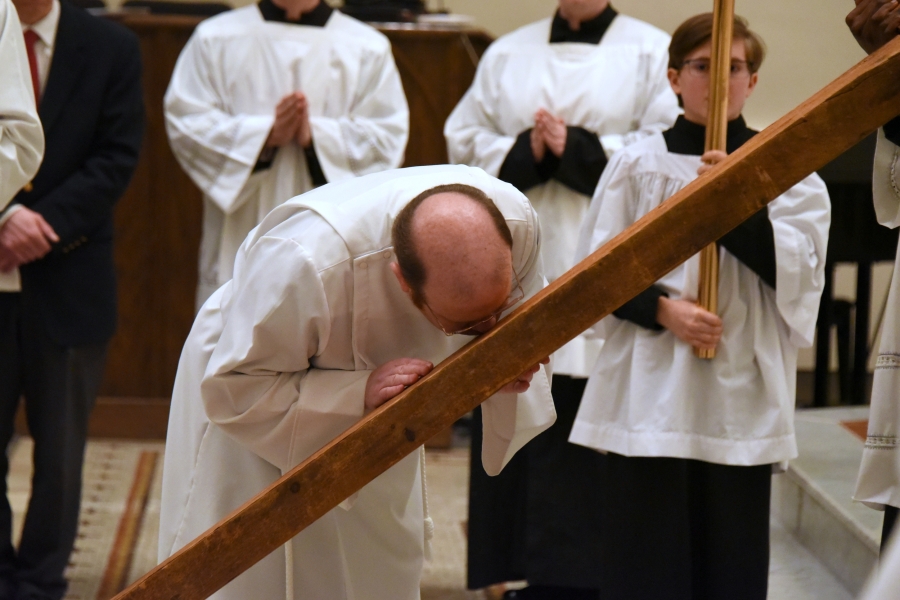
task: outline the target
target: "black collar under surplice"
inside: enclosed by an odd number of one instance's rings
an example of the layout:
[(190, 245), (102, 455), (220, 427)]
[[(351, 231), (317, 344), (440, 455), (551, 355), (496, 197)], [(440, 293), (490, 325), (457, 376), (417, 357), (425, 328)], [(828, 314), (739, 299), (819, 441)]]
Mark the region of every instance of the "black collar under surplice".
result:
[(618, 13), (610, 5), (609, 5), (595, 18), (581, 23), (578, 31), (570, 29), (568, 21), (561, 17), (558, 10), (554, 16), (551, 28), (550, 43), (562, 43), (566, 42), (585, 43), (597, 45)]
[(260, 0), (258, 7), (261, 14), (264, 20), (269, 21), (291, 24), (321, 27), (325, 26), (333, 11), (333, 9), (323, 0), (310, 12), (301, 14), (300, 18), (296, 21), (287, 19), (286, 11), (274, 4), (273, 0)]

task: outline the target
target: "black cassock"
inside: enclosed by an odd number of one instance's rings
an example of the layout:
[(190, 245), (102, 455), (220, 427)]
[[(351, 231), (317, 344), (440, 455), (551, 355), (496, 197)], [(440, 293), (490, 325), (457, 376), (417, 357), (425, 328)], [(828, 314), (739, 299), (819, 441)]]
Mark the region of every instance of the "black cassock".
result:
[[(597, 569), (600, 553), (600, 493), (605, 457), (596, 451), (569, 443), (568, 439), (587, 380), (555, 375), (552, 382), (552, 393), (557, 415), (555, 424), (521, 449), (497, 477), (489, 477), (484, 471), (480, 460), (482, 427), (480, 410), (476, 410), (473, 420), (468, 532), (468, 588), (476, 589), (507, 581), (527, 580), (530, 586), (595, 590), (599, 588)], [(499, 178), (512, 184), (523, 192), (552, 178), (583, 195), (592, 196), (608, 159), (597, 136), (581, 127), (567, 126), (566, 149), (559, 158), (548, 150), (540, 163), (535, 163), (530, 144), (530, 129), (521, 132), (500, 169)], [(610, 6), (595, 19), (584, 23), (579, 31), (570, 30), (566, 21), (557, 14), (552, 24), (550, 42), (598, 43), (617, 13)], [(562, 597), (560, 588), (554, 596)]]
[(606, 457), (594, 450), (568, 443), (568, 438), (587, 379), (553, 376), (552, 392), (557, 414), (557, 422), (521, 449), (497, 477), (489, 477), (481, 466), (481, 411), (476, 409), (473, 421), (468, 534), (468, 588), (475, 589), (506, 581), (526, 580), (535, 585), (598, 589), (598, 559), (600, 555), (601, 487)]

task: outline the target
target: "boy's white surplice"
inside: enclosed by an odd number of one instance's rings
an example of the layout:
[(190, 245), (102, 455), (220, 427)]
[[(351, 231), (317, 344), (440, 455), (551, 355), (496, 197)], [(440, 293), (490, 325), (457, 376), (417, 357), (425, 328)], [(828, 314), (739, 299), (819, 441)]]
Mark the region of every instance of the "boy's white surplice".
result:
[[(451, 162), (478, 166), (496, 177), (518, 134), (534, 126), (534, 114), (542, 107), (571, 125), (582, 127), (598, 136), (607, 156), (627, 144), (672, 125), (678, 113), (676, 100), (666, 80), (669, 36), (654, 27), (624, 15), (617, 15), (598, 44), (576, 43), (549, 43), (552, 18), (537, 21), (495, 41), (481, 59), (473, 84), (448, 119), (444, 130)], [(543, 259), (548, 280), (552, 281), (571, 268), (576, 236), (589, 204), (588, 198), (553, 179), (526, 192), (543, 223)], [(578, 337), (554, 354), (554, 373), (586, 377), (599, 349), (597, 342)]]
[[(269, 214), (239, 249), (234, 278), (211, 297), (200, 311), (182, 354), (172, 400), (164, 471), (159, 557), (166, 558), (363, 417), (365, 383), (372, 370), (394, 358), (417, 357), (438, 363), (470, 339), (463, 336), (448, 337), (433, 326), (402, 292), (389, 266), (393, 259), (390, 235), (394, 215), (421, 191), (446, 183), (465, 183), (485, 191), (506, 218), (513, 237), (513, 264), (528, 297), (541, 289), (538, 218), (524, 196), (512, 187), (474, 168), (443, 166), (390, 171), (323, 187), (287, 202)], [(215, 598), (410, 600), (418, 598), (425, 541), (420, 455), (414, 452), (294, 538), (287, 548), (278, 550), (216, 594)], [(555, 417), (546, 369), (540, 370), (525, 394), (497, 394), (483, 404), (485, 419), (483, 461), (487, 473), (496, 474), (522, 445), (552, 424)]]
[[(605, 342), (588, 383), (570, 442), (627, 456), (667, 456), (734, 465), (755, 465), (780, 462), (796, 456), (793, 420), (798, 347), (811, 345), (824, 281), (824, 266), (831, 207), (822, 180), (812, 174), (769, 204), (768, 214), (774, 230), (777, 271), (775, 291), (725, 249), (720, 249), (719, 312), (724, 329), (714, 360), (698, 360), (690, 346), (676, 338), (669, 330), (653, 331), (609, 315), (593, 328)], [(612, 159), (601, 179), (578, 243), (577, 259), (584, 258), (695, 179), (700, 157), (668, 153), (663, 135), (654, 135), (622, 150)], [(699, 257), (695, 256), (656, 282), (672, 299), (697, 299)]]
[(276, 104), (286, 95), (299, 90), (307, 95), (312, 136), (317, 156), (326, 179), (333, 183), (401, 165), (408, 135), (408, 107), (387, 38), (375, 30), (335, 10), (324, 27), (319, 27), (264, 21), (256, 4), (218, 15), (200, 24), (179, 58), (165, 97), (166, 126), (172, 148), (182, 167), (204, 193), (204, 222), (200, 256), (199, 304), (231, 276), (235, 253), (249, 231), (276, 205), (313, 187), (304, 152), (296, 143), (279, 148), (271, 168), (252, 172), (273, 124)]
[[(900, 406), (900, 248), (898, 252), (888, 297), (873, 385), (867, 437), (854, 498), (876, 508), (883, 509), (885, 505), (900, 507)], [(900, 226), (900, 175), (897, 171), (900, 164), (900, 148), (885, 138), (883, 130), (879, 130), (873, 173), (873, 197), (878, 222), (887, 227), (894, 228)]]

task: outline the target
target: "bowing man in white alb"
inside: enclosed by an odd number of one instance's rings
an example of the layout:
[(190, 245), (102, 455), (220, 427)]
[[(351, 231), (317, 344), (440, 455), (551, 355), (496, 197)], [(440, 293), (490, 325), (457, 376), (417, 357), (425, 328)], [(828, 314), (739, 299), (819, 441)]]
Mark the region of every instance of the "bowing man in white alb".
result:
[(9, 202), (35, 174), (40, 164), (44, 148), (43, 130), (37, 112), (36, 102), (22, 30), (15, 8), (9, 0), (0, 0), (0, 79), (3, 83), (0, 87), (0, 213)]
[[(286, 202), (268, 215), (247, 239), (237, 255), (234, 277), (204, 303), (182, 353), (173, 394), (163, 477), (159, 557), (165, 559), (418, 378), (477, 334), (490, 330), (507, 310), (541, 289), (539, 220), (526, 198), (513, 187), (468, 166), (440, 166), (397, 170), (328, 185)], [(414, 452), (216, 594), (218, 599), (416, 600), (430, 532), (420, 451)], [(484, 469), (495, 475), (520, 447), (551, 424), (555, 418), (546, 369), (536, 365), (485, 402)]]
[[(812, 174), (719, 240), (718, 314), (710, 313), (697, 305), (699, 257), (692, 257), (593, 328), (605, 342), (588, 382), (570, 441), (606, 453), (607, 478), (601, 506), (603, 551), (598, 565), (605, 599), (660, 598), (698, 598), (738, 600), (765, 600), (767, 591), (769, 550), (769, 508), (772, 466), (797, 456), (793, 422), (798, 347), (812, 345), (822, 286), (831, 207), (823, 181)], [(613, 157), (599, 184), (578, 243), (578, 260), (594, 252), (726, 156), (722, 151), (703, 153), (708, 105), (712, 14), (691, 17), (674, 32), (670, 49), (669, 79), (685, 110), (671, 129), (625, 148)], [(754, 135), (741, 116), (743, 105), (755, 87), (764, 53), (762, 42), (741, 18), (735, 18), (728, 103), (727, 150), (730, 154)], [(717, 349), (714, 360), (703, 360), (694, 355), (694, 347)], [(730, 201), (725, 190), (720, 201)]]
[[(886, 306), (879, 352), (874, 375), (867, 438), (853, 499), (885, 512), (882, 531), (881, 547), (884, 552), (900, 511), (900, 250), (898, 252)], [(900, 157), (900, 118), (895, 118), (879, 130), (873, 171), (873, 198), (878, 223), (890, 228), (900, 227)], [(870, 54), (895, 37), (900, 25), (900, 8), (889, 3), (872, 0), (863, 0), (847, 15), (847, 23), (861, 47)], [(900, 576), (895, 583), (900, 591)]]
[[(672, 125), (678, 113), (677, 102), (666, 80), (668, 35), (647, 24), (616, 12), (606, 0), (560, 0), (557, 14), (519, 29), (493, 42), (481, 60), (473, 83), (445, 124), (450, 162), (477, 166), (517, 187), (527, 195), (541, 218), (543, 232), (542, 253), (548, 279), (552, 281), (571, 268), (577, 234), (598, 181), (611, 153), (643, 137)], [(596, 527), (590, 522), (597, 490), (586, 473), (598, 467), (595, 455), (566, 442), (589, 371), (599, 350), (599, 343), (579, 336), (553, 355), (553, 394), (559, 418), (556, 425), (532, 444), (499, 479), (489, 481), (473, 463), (470, 500), (468, 587), (477, 588), (507, 580), (528, 579), (533, 589), (515, 592), (520, 599), (542, 591), (558, 599), (596, 593)], [(472, 448), (478, 445), (477, 416)], [(507, 532), (525, 527), (523, 533), (510, 536)], [(520, 513), (529, 524), (514, 522)], [(523, 507), (521, 511), (508, 509), (514, 504)]]
[(327, 182), (335, 182), (401, 165), (408, 136), (408, 107), (387, 38), (369, 26), (331, 9), (323, 0), (262, 0), (255, 4), (221, 14), (200, 24), (179, 57), (165, 99), (166, 126), (171, 145), (182, 167), (204, 193), (204, 215), (200, 257), (197, 307), (232, 275), (235, 253), (249, 231), (273, 208), (285, 200)]

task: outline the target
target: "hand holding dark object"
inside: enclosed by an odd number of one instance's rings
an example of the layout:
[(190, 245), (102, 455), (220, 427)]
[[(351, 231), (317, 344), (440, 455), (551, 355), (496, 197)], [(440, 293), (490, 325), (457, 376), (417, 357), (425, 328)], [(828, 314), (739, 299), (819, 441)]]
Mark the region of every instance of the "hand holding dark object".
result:
[(723, 151), (719, 150), (709, 150), (701, 156), (702, 165), (698, 169), (698, 176), (710, 171), (714, 166), (726, 158), (727, 158), (727, 154)]
[(896, 0), (856, 0), (856, 6), (846, 17), (846, 23), (859, 44), (867, 53), (871, 54), (896, 36), (900, 27), (900, 2)]
[(694, 302), (685, 300), (675, 300), (664, 296), (659, 298), (657, 317), (657, 322), (673, 333), (676, 337), (694, 347), (702, 349), (714, 349), (719, 342), (722, 332), (722, 321), (718, 316), (702, 308)]

